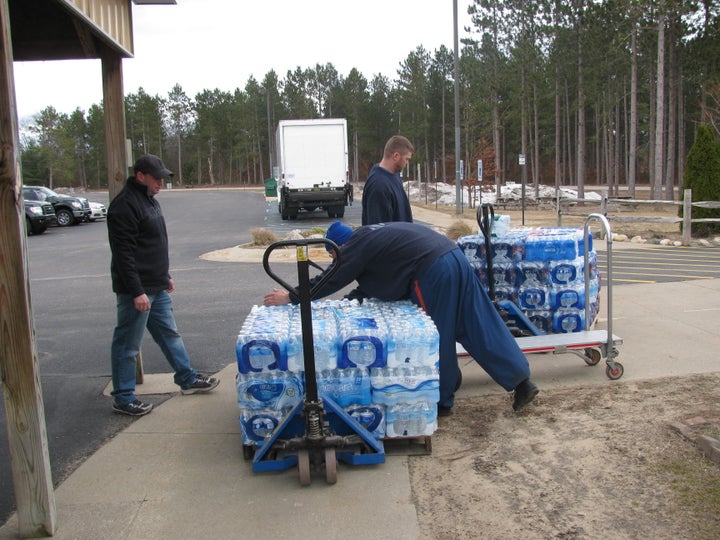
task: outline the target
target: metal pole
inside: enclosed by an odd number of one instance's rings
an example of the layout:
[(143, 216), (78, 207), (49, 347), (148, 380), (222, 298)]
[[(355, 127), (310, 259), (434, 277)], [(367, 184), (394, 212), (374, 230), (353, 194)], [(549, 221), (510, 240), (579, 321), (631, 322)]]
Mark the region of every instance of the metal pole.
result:
[(269, 169), (272, 177), (273, 173), (273, 157), (272, 148), (273, 144), (272, 139), (272, 129), (271, 125), (270, 104), (270, 91), (268, 87), (265, 90), (266, 95), (267, 117), (268, 141), (268, 149)]
[(453, 7), (454, 33), (454, 104), (455, 130), (455, 159), (456, 181), (456, 215), (462, 214), (462, 196), (460, 162), (460, 118), (459, 95), (459, 56), (458, 33), (458, 9), (457, 0), (453, 0)]
[(521, 157), (522, 178), (521, 181), (521, 197), (522, 219), (522, 225), (525, 226), (525, 208), (526, 186), (526, 161), (524, 153)]

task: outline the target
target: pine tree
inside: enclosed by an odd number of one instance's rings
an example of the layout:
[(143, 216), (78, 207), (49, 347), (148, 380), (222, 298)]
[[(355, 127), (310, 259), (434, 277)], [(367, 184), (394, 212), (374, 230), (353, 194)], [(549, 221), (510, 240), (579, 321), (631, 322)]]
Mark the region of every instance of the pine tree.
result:
[[(696, 139), (688, 154), (686, 162), (683, 189), (692, 189), (692, 200), (697, 201), (720, 201), (720, 143), (715, 140), (711, 129), (708, 125), (702, 124), (697, 128)], [(692, 228), (693, 236), (707, 236), (720, 230), (720, 223), (695, 223)], [(720, 218), (720, 210), (694, 207), (692, 211), (692, 218), (696, 219), (703, 218)], [(683, 216), (683, 208), (680, 206), (680, 216)]]

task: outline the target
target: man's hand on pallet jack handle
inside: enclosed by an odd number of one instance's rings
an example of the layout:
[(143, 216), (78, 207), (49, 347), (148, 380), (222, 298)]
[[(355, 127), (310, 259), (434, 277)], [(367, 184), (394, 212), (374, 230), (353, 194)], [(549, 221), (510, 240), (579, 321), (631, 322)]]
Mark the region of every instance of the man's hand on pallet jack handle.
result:
[(288, 304), (290, 301), (290, 296), (288, 291), (278, 289), (274, 288), (273, 290), (265, 295), (263, 303), (267, 306), (278, 306)]

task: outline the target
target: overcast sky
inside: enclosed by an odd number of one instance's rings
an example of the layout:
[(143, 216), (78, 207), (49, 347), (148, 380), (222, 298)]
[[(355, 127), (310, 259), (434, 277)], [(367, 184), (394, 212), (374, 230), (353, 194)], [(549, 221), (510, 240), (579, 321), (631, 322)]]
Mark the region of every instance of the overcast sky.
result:
[[(281, 80), (291, 70), (331, 63), (344, 78), (354, 66), (369, 80), (378, 73), (395, 80), (399, 64), (420, 44), (431, 54), (443, 44), (452, 52), (454, 45), (453, 0), (246, 0), (177, 0), (178, 5), (140, 6), (132, 4), (135, 45), (135, 58), (123, 59), (124, 93), (136, 93), (141, 86), (148, 94), (165, 97), (177, 82), (191, 99), (203, 89), (230, 91), (243, 87), (251, 75), (261, 82), (267, 72), (274, 69)], [(18, 113), (21, 120), (52, 104), (59, 112), (70, 113), (78, 107), (86, 111), (93, 104), (102, 101), (101, 65), (99, 60), (16, 62), (14, 66)], [(463, 29), (470, 24), (467, 8), (471, 0), (457, 0), (459, 38), (467, 36)]]

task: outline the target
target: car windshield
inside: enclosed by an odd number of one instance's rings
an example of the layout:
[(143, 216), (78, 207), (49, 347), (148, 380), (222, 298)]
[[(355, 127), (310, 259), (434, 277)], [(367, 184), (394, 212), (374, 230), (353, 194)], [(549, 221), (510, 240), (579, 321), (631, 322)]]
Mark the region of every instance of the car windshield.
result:
[(42, 186), (37, 188), (36, 188), (44, 194), (46, 198), (52, 196), (57, 197), (58, 195), (57, 193), (50, 189)]

